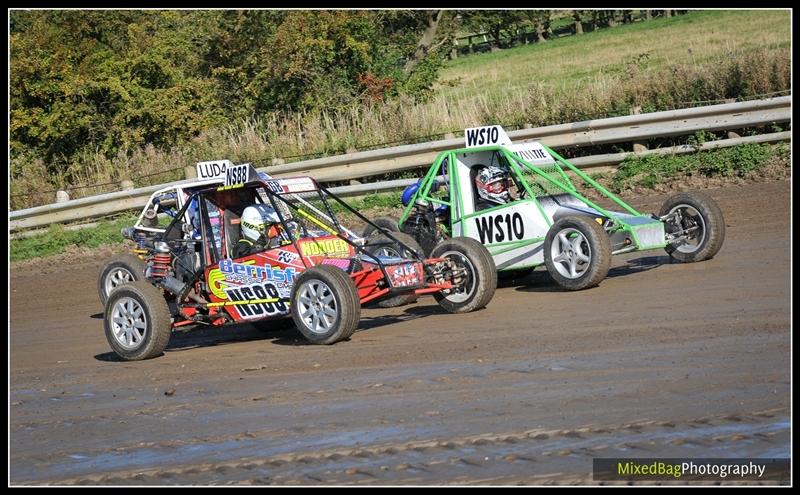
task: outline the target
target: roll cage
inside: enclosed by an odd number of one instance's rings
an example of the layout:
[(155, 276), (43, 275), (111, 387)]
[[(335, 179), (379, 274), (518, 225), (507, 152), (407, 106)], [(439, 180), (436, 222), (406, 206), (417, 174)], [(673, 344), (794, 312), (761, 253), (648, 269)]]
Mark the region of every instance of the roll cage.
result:
[[(614, 254), (644, 248), (663, 247), (667, 242), (655, 245), (649, 240), (643, 243), (637, 236), (637, 230), (642, 220), (653, 221), (659, 218), (641, 213), (609, 191), (591, 177), (544, 144), (537, 143), (553, 160), (545, 165), (536, 165), (523, 158), (524, 154), (510, 149), (521, 145), (496, 145), (462, 148), (441, 152), (420, 182), (419, 188), (411, 198), (400, 217), (399, 224), (403, 225), (417, 204), (434, 204), (447, 207), (449, 221), (443, 226), (448, 236), (452, 236), (456, 225), (478, 214), (469, 210), (464, 202), (464, 187), (475, 187), (458, 172), (458, 158), (482, 152), (491, 152), (507, 166), (514, 182), (526, 200), (532, 200), (549, 228), (553, 221), (542, 206), (540, 198), (553, 194), (566, 194), (584, 203), (606, 218), (604, 225), (609, 234), (624, 231), (632, 236), (632, 245), (614, 252)], [(628, 213), (620, 213), (607, 210), (581, 193), (567, 174), (568, 170)], [(444, 177), (444, 185), (448, 192), (447, 196), (437, 195), (439, 175)]]
[[(281, 225), (298, 253), (302, 252), (298, 244), (301, 239), (314, 239), (320, 235), (308, 229), (310, 224), (318, 227), (327, 234), (334, 235), (353, 247), (358, 256), (379, 267), (385, 280), (391, 285), (391, 279), (386, 271), (387, 259), (369, 252), (365, 248), (394, 244), (402, 246), (414, 260), (427, 266), (422, 255), (393, 235), (390, 231), (381, 228), (326, 188), (321, 186), (312, 177), (302, 177), (309, 187), (301, 191), (287, 191), (279, 188), (282, 182), (290, 179), (253, 180), (234, 186), (221, 186), (209, 187), (194, 191), (164, 231), (155, 240), (165, 242), (177, 262), (183, 264), (178, 254), (187, 243), (201, 244), (199, 268), (182, 266), (187, 272), (194, 273), (194, 281), (201, 279), (207, 267), (219, 263), (224, 257), (220, 251), (229, 247), (216, 241), (211, 218), (234, 208), (241, 210), (247, 204), (258, 202), (270, 205), (277, 212)], [(342, 225), (336, 216), (334, 204), (355, 215), (358, 219), (382, 232), (390, 240), (364, 239)], [(201, 235), (199, 239), (185, 239), (181, 230), (186, 223), (182, 221), (189, 207), (196, 199)], [(311, 266), (305, 256), (300, 256), (301, 261), (307, 269)], [(222, 213), (211, 214), (210, 207), (221, 209)], [(299, 218), (306, 222), (297, 222)]]

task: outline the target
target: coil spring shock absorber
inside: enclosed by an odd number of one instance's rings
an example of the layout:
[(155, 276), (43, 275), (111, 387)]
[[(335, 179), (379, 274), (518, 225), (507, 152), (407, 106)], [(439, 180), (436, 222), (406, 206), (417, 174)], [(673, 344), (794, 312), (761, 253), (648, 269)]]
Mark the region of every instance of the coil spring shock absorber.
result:
[(134, 236), (133, 240), (136, 244), (136, 246), (133, 250), (134, 253), (138, 255), (142, 258), (148, 251), (145, 245), (145, 240), (146, 242), (147, 237), (146, 233), (142, 232), (137, 232)]
[(151, 270), (150, 274), (153, 279), (162, 279), (168, 275), (171, 267), (172, 256), (169, 252), (165, 253), (160, 253), (160, 252), (153, 255), (152, 260)]
[(146, 233), (142, 232), (137, 232), (135, 235), (136, 248), (139, 250), (143, 250), (145, 249), (145, 245), (144, 244), (146, 240), (147, 236)]

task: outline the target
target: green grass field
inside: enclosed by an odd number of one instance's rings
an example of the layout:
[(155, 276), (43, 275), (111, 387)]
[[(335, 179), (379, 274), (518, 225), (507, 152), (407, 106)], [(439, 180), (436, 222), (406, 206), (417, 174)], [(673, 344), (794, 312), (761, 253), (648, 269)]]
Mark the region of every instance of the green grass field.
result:
[(758, 49), (778, 49), (791, 47), (790, 24), (791, 12), (787, 10), (715, 10), (711, 11), (695, 11), (669, 18), (660, 18), (588, 32), (582, 35), (557, 38), (544, 43), (536, 43), (499, 51), (463, 56), (447, 63), (441, 75), (436, 94), (454, 103), (477, 96), (496, 97), (524, 91), (532, 81), (566, 87), (586, 80), (624, 73), (629, 64), (637, 64), (648, 70), (675, 63), (701, 64), (720, 54)]

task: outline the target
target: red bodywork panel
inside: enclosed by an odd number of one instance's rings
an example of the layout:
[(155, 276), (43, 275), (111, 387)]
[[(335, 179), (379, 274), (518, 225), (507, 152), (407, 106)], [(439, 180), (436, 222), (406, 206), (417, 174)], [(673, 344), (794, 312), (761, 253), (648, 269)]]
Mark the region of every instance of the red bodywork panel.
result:
[(288, 315), (290, 310), (287, 303), (295, 281), (306, 268), (324, 263), (328, 259), (348, 262), (355, 254), (354, 248), (339, 237), (331, 235), (306, 239), (300, 239), (297, 243), (300, 249), (300, 254), (294, 244), (288, 244), (244, 257), (232, 259), (223, 259), (217, 264), (207, 267), (205, 273), (208, 286), (208, 298), (214, 307), (226, 312), (235, 322), (270, 318), (278, 318)]

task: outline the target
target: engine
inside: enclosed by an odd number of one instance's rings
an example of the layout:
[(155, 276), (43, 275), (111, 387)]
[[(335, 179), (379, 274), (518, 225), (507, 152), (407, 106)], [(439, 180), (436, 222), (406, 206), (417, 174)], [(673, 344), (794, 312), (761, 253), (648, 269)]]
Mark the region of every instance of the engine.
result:
[(403, 232), (415, 238), (427, 256), (433, 250), (434, 246), (438, 243), (445, 237), (441, 230), (440, 226), (445, 219), (442, 214), (438, 214), (431, 205), (418, 205), (414, 206), (410, 214), (404, 223), (402, 228)]

